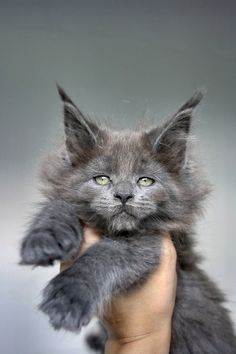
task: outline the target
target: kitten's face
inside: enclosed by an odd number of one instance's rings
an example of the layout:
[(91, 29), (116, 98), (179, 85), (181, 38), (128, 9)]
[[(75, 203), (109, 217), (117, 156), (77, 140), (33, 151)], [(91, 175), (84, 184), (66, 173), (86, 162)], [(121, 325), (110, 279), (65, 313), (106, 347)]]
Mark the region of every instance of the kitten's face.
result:
[(78, 174), (78, 180), (74, 179), (73, 189), (76, 193), (79, 202), (82, 206), (81, 212), (85, 219), (89, 219), (90, 214), (96, 214), (98, 218), (102, 218), (109, 229), (113, 231), (130, 230), (138, 228), (143, 219), (156, 215), (157, 212), (168, 199), (168, 187), (166, 182), (170, 179), (160, 163), (154, 158), (152, 158), (150, 152), (145, 145), (145, 140), (142, 134), (122, 132), (123, 134), (110, 133), (109, 142), (103, 146), (102, 155), (97, 156), (87, 162), (82, 168), (78, 167), (76, 174)]
[(126, 131), (116, 132), (100, 127), (94, 122), (85, 117), (60, 87), (59, 92), (64, 103), (65, 143), (65, 150), (64, 159), (60, 159), (53, 167), (48, 163), (45, 174), (47, 179), (57, 197), (69, 199), (77, 205), (80, 218), (86, 223), (108, 230), (114, 233), (150, 227), (154, 222), (156, 227), (164, 229), (179, 228), (190, 224), (192, 216), (198, 207), (198, 203), (206, 193), (206, 189), (190, 166), (187, 145), (191, 119), (192, 111), (202, 98), (202, 94), (198, 92), (178, 110), (174, 116), (161, 127), (138, 132)]

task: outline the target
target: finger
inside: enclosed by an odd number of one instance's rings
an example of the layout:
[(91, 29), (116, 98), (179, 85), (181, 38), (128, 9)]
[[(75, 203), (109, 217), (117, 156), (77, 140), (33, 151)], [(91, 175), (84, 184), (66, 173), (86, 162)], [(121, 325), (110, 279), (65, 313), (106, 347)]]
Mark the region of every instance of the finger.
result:
[(80, 248), (80, 253), (83, 253), (87, 248), (91, 246), (95, 243), (99, 241), (101, 238), (99, 231), (86, 225), (85, 225), (83, 229), (83, 241), (81, 249)]
[(154, 272), (159, 277), (159, 281), (163, 280), (161, 279), (163, 278), (167, 280), (168, 281), (173, 281), (176, 275), (176, 265), (177, 257), (176, 250), (169, 234), (165, 234), (162, 238), (162, 242), (161, 253), (160, 261), (158, 266)]

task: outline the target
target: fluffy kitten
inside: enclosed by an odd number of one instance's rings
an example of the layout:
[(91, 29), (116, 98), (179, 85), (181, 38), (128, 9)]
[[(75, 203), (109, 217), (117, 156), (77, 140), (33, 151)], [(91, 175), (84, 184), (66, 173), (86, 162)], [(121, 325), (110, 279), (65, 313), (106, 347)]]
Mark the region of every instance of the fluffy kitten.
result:
[(219, 290), (198, 266), (198, 258), (193, 249), (193, 225), (196, 217), (202, 209), (202, 202), (208, 193), (208, 186), (199, 172), (199, 168), (192, 156), (189, 136), (192, 113), (202, 97), (202, 92), (196, 92), (192, 98), (185, 103), (169, 121), (162, 126), (139, 131), (115, 131), (100, 127), (81, 112), (60, 87), (59, 92), (64, 105), (65, 145), (47, 159), (42, 172), (46, 200), (41, 209), (34, 219), (21, 247), (22, 264), (50, 266), (55, 260), (67, 259), (78, 248), (82, 239), (81, 225), (85, 223), (98, 228), (103, 236), (101, 241), (90, 248), (69, 268), (52, 279), (44, 290), (40, 309), (49, 316), (50, 322), (55, 329), (65, 329), (71, 331), (77, 331), (91, 319), (104, 305), (114, 295), (126, 292), (132, 287), (143, 282), (159, 262), (161, 250), (161, 236), (166, 230), (170, 233), (177, 252), (177, 265), (178, 283), (175, 308), (173, 317), (171, 347), (170, 353), (177, 354), (236, 354), (236, 342), (232, 324), (225, 309), (222, 305), (224, 298)]

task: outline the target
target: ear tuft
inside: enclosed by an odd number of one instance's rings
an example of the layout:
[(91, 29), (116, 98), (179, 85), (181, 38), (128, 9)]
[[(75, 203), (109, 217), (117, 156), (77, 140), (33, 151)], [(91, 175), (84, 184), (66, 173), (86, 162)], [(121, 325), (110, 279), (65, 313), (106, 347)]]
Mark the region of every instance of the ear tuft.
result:
[(62, 87), (57, 83), (56, 84), (57, 88), (59, 96), (60, 96), (61, 100), (65, 103), (69, 103), (73, 105), (74, 105), (73, 101), (70, 98), (66, 93)]
[(206, 93), (208, 91), (204, 88), (200, 89), (198, 89), (189, 100), (182, 105), (177, 112), (177, 114), (182, 111), (189, 110), (193, 110), (200, 102)]

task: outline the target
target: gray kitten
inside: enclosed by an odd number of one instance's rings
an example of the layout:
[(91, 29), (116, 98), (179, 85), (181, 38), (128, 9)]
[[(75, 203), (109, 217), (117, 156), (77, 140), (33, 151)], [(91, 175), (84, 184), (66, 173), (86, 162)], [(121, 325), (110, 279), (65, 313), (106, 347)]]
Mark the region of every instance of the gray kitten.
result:
[(103, 236), (100, 242), (94, 245), (75, 261), (72, 266), (52, 279), (44, 290), (40, 309), (49, 316), (50, 322), (55, 329), (65, 329), (71, 331), (77, 331), (99, 312), (113, 296), (125, 292), (143, 282), (158, 264), (161, 252), (161, 235), (165, 232), (170, 232), (177, 254), (178, 287), (172, 325), (171, 353), (176, 354), (236, 354), (236, 340), (228, 313), (222, 305), (224, 297), (215, 285), (198, 266), (199, 259), (193, 248), (193, 226), (196, 216), (202, 211), (202, 203), (209, 191), (208, 185), (199, 172), (199, 167), (193, 157), (189, 136), (192, 113), (202, 97), (200, 90), (177, 111), (169, 121), (162, 126), (139, 131), (115, 131), (100, 127), (81, 112), (59, 86), (59, 93), (64, 103), (65, 144), (47, 159), (42, 172), (46, 200), (41, 209), (34, 219), (21, 245), (21, 264), (50, 266), (55, 260), (63, 260), (71, 256), (82, 240), (82, 225), (85, 223), (99, 229)]

